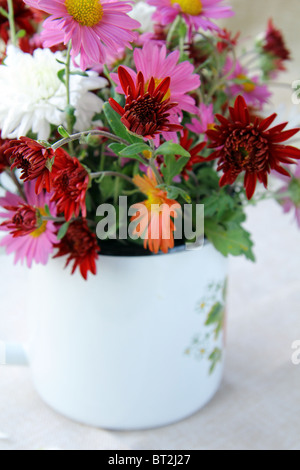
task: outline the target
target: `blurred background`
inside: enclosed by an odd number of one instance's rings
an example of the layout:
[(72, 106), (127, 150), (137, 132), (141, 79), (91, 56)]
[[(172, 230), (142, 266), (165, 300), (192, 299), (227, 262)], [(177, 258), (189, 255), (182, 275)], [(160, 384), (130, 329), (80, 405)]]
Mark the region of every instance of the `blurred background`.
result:
[[(265, 201), (256, 207), (249, 206), (246, 226), (252, 234), (255, 242), (256, 265), (243, 259), (230, 258), (230, 267), (228, 309), (227, 366), (222, 388), (212, 402), (203, 410), (189, 419), (172, 427), (138, 433), (117, 433), (88, 429), (59, 417), (42, 403), (34, 391), (27, 369), (0, 368), (0, 448), (26, 448), (57, 447), (75, 449), (253, 449), (300, 449), (300, 398), (300, 367), (292, 364), (292, 343), (300, 338), (300, 231), (296, 224), (293, 214), (284, 215), (280, 206), (273, 201)], [(279, 81), (289, 84), (291, 88), (273, 87), (275, 95), (271, 109), (284, 104), (288, 110), (300, 115), (300, 105), (293, 105), (291, 99), (292, 91), (291, 82), (300, 78), (299, 20), (300, 16), (300, 0), (229, 0), (236, 13), (235, 17), (222, 22), (223, 26), (234, 31), (240, 31), (247, 41), (265, 30), (269, 18), (273, 18), (275, 25), (283, 31), (289, 48), (292, 52), (293, 62), (288, 65), (288, 72), (280, 76)], [(26, 291), (26, 271), (21, 268), (12, 268), (11, 258), (0, 255), (0, 290), (1, 294), (0, 321), (0, 339), (7, 340), (11, 339), (26, 340), (26, 333), (23, 302)], [(1, 440), (1, 432), (10, 437)], [(14, 287), (17, 283), (20, 287), (17, 293)]]

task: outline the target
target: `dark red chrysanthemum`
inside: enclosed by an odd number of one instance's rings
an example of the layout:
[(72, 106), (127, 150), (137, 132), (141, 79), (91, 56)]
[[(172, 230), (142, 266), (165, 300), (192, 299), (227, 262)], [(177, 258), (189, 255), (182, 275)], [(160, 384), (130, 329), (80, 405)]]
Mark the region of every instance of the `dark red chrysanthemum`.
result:
[[(37, 22), (43, 19), (41, 15), (38, 11), (28, 7), (23, 0), (13, 0), (14, 16), (14, 20), (16, 25), (19, 30), (25, 30), (28, 35), (33, 35), (35, 31), (32, 21)], [(9, 39), (9, 21), (5, 16), (0, 13), (0, 36), (3, 41), (7, 43)], [(7, 0), (0, 0), (0, 7), (7, 11), (8, 11)]]
[(229, 31), (225, 28), (218, 32), (217, 35), (220, 40), (217, 44), (217, 48), (219, 53), (221, 53), (225, 50), (227, 50), (230, 46), (231, 48), (237, 45), (238, 40), (240, 36), (240, 32), (239, 32), (234, 36), (233, 37), (233, 33)]
[(96, 262), (98, 258), (98, 254), (100, 251), (95, 234), (91, 232), (85, 220), (79, 220), (71, 223), (65, 236), (55, 247), (59, 250), (54, 258), (65, 256), (68, 256), (66, 267), (72, 262), (74, 262), (72, 270), (72, 274), (79, 268), (82, 276), (86, 281), (89, 270), (92, 274), (96, 275), (97, 271)]
[(35, 208), (31, 206), (24, 203), (18, 206), (8, 206), (4, 207), (6, 210), (14, 212), (13, 218), (2, 223), (1, 226), (5, 226), (10, 230), (10, 234), (15, 238), (24, 236), (29, 234), (33, 232), (37, 229), (37, 213)]
[(188, 130), (184, 130), (183, 135), (180, 140), (180, 144), (183, 148), (189, 152), (191, 156), (184, 168), (182, 172), (183, 178), (187, 181), (190, 177), (189, 172), (193, 170), (193, 166), (206, 160), (199, 154), (206, 146), (206, 142), (200, 143), (193, 147), (193, 139), (189, 138), (189, 134)]
[(125, 68), (120, 65), (118, 72), (120, 82), (126, 97), (125, 107), (123, 109), (114, 99), (110, 98), (109, 102), (113, 109), (122, 117), (121, 121), (128, 129), (131, 132), (149, 139), (162, 132), (175, 132), (182, 129), (182, 126), (169, 123), (169, 111), (177, 105), (177, 103), (171, 103), (167, 96), (170, 85), (170, 77), (165, 78), (156, 86), (155, 78), (151, 77), (149, 84), (145, 84), (144, 76), (141, 71), (137, 75), (137, 80), (135, 85), (132, 78)]
[(0, 138), (0, 174), (8, 168), (10, 167), (9, 157), (5, 154), (6, 150), (10, 147), (12, 141), (8, 140), (4, 140)]
[(51, 166), (51, 162), (54, 157), (54, 151), (50, 148), (47, 149), (43, 146), (30, 138), (22, 137), (18, 140), (11, 141), (10, 146), (5, 153), (6, 157), (11, 159), (12, 164), (11, 169), (21, 169), (21, 179), (27, 182), (27, 181), (36, 180), (36, 184), (35, 188), (36, 194), (40, 194), (43, 189), (46, 189), (49, 193), (52, 185), (51, 182), (51, 174), (50, 170)]
[(230, 119), (226, 119), (221, 115), (216, 115), (221, 124), (214, 130), (207, 131), (207, 135), (211, 139), (212, 143), (209, 147), (218, 149), (205, 161), (219, 159), (218, 166), (218, 170), (223, 170), (224, 173), (220, 181), (220, 186), (233, 184), (240, 173), (245, 172), (244, 186), (246, 190), (247, 198), (251, 199), (255, 191), (257, 180), (262, 183), (267, 189), (268, 175), (272, 169), (286, 176), (291, 176), (280, 164), (294, 164), (296, 159), (300, 159), (300, 150), (291, 146), (280, 144), (299, 132), (300, 129), (284, 130), (288, 123), (284, 123), (270, 129), (269, 127), (278, 115), (274, 114), (263, 120), (258, 118), (252, 124), (246, 102), (243, 97), (238, 96), (235, 102), (234, 108), (229, 108), (230, 112)]
[(282, 61), (290, 60), (290, 52), (287, 48), (281, 31), (275, 28), (271, 18), (268, 23), (268, 27), (263, 48), (264, 51), (271, 54)]
[(86, 206), (85, 202), (87, 190), (90, 182), (89, 175), (85, 168), (82, 166), (77, 158), (72, 158), (68, 153), (61, 149), (58, 149), (55, 153), (55, 162), (53, 168), (53, 187), (54, 193), (51, 200), (56, 202), (58, 213), (64, 213), (66, 220), (70, 221), (73, 215), (78, 218), (81, 209), (82, 217), (86, 217)]

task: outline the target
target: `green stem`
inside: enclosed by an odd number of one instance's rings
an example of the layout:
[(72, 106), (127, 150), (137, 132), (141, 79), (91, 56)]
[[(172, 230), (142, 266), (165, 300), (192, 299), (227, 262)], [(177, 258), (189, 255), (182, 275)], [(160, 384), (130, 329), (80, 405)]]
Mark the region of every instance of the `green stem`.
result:
[(134, 185), (134, 183), (132, 179), (128, 176), (124, 174), (118, 172), (112, 171), (99, 171), (101, 172), (92, 173), (90, 174), (90, 178), (93, 179), (98, 178), (102, 176), (110, 176), (124, 179), (125, 180), (131, 184)]
[(109, 139), (123, 144), (127, 146), (129, 145), (127, 141), (113, 134), (104, 131), (94, 130), (90, 130), (92, 131), (87, 131), (71, 135), (67, 138), (65, 138), (59, 141), (52, 146), (52, 148), (54, 151), (63, 146), (71, 142), (82, 139), (81, 138), (81, 137), (89, 135), (96, 135), (108, 138)]
[(14, 46), (17, 46), (17, 37), (15, 23), (14, 17), (14, 13), (13, 0), (7, 0), (8, 8), (8, 16), (10, 28), (10, 35), (11, 41)]
[(7, 173), (10, 177), (16, 186), (18, 190), (20, 196), (26, 201), (27, 201), (27, 199), (22, 185), (21, 184), (13, 171), (8, 170)]
[(149, 165), (154, 173), (155, 176), (158, 184), (163, 184), (163, 180), (155, 164), (156, 157), (155, 156), (155, 146), (153, 140), (150, 140), (149, 144), (150, 143), (152, 155), (150, 161), (149, 160)]
[[(67, 108), (70, 108), (71, 104), (70, 80), (70, 71), (71, 59), (72, 41), (69, 41), (67, 53), (66, 67), (65, 78), (66, 87), (67, 99)], [(73, 124), (72, 119), (73, 119), (68, 110), (67, 117), (67, 129), (70, 136), (73, 132)], [(69, 141), (69, 150), (72, 155), (74, 151), (73, 141)]]
[(172, 39), (181, 21), (181, 17), (182, 16), (178, 15), (172, 25), (169, 31), (167, 37), (166, 42), (167, 50), (171, 44)]

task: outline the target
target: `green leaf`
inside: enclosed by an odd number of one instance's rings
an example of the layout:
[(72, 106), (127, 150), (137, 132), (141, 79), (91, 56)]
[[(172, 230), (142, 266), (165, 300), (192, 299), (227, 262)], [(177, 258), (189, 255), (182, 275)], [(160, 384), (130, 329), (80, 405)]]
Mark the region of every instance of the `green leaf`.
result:
[(114, 133), (116, 135), (122, 138), (127, 141), (127, 142), (132, 144), (141, 142), (140, 138), (134, 135), (129, 133), (126, 128), (121, 121), (121, 119), (119, 115), (114, 111), (108, 102), (106, 102), (103, 107), (104, 112), (109, 125)]
[(0, 7), (0, 15), (4, 16), (5, 18), (9, 19), (9, 15), (8, 13), (4, 8)]
[(157, 185), (159, 186), (157, 187), (167, 192), (169, 200), (170, 199), (178, 199), (179, 196), (181, 196), (189, 205), (192, 201), (190, 195), (184, 190), (182, 188), (174, 186), (166, 185), (166, 184)]
[(120, 152), (120, 155), (123, 157), (128, 157), (133, 156), (144, 151), (148, 151), (151, 152), (151, 151), (150, 147), (146, 144), (142, 142), (138, 142), (140, 143), (133, 144), (127, 147)]
[(64, 84), (65, 84), (65, 71), (66, 73), (65, 69), (63, 69), (59, 71), (58, 70), (57, 75), (60, 81)]
[(71, 222), (67, 222), (63, 224), (60, 228), (57, 236), (58, 240), (60, 240), (64, 238), (67, 233), (70, 223)]
[(161, 171), (164, 177), (165, 181), (167, 185), (171, 185), (172, 182), (175, 177), (181, 173), (183, 169), (186, 165), (189, 159), (189, 157), (182, 156), (177, 160), (174, 154), (167, 154), (164, 159), (165, 163), (166, 164), (161, 166)]
[(69, 138), (70, 136), (66, 129), (62, 126), (59, 126), (58, 129), (58, 133), (64, 138)]
[(20, 29), (16, 35), (16, 38), (19, 39), (24, 38), (26, 35), (27, 34), (25, 30), (23, 29), (21, 29), (21, 31)]
[(57, 62), (62, 65), (66, 66), (67, 64), (65, 62), (58, 59), (56, 59)]
[(177, 155), (186, 157), (190, 158), (190, 153), (181, 146), (178, 144), (171, 142), (173, 141), (168, 141), (163, 144), (156, 150), (155, 155)]
[(226, 257), (230, 254), (234, 256), (238, 256), (244, 254), (249, 260), (255, 261), (254, 255), (252, 251), (253, 243), (250, 238), (250, 234), (239, 225), (237, 223), (229, 228), (225, 228), (214, 220), (210, 219), (205, 219), (205, 233), (207, 237), (220, 252)]
[(213, 373), (218, 362), (221, 362), (222, 358), (222, 353), (221, 349), (217, 348), (215, 348), (213, 352), (210, 355), (208, 359), (212, 362), (209, 373), (211, 374)]
[(47, 217), (52, 217), (52, 215), (50, 211), (49, 206), (46, 204), (44, 208), (45, 212)]
[(218, 337), (220, 332), (222, 331), (224, 322), (224, 307), (220, 302), (216, 302), (218, 303), (214, 304), (208, 315), (205, 325), (207, 326), (216, 324), (215, 333), (216, 340)]
[(126, 148), (126, 146), (125, 144), (113, 143), (109, 145), (108, 148), (117, 155), (119, 156), (121, 151)]

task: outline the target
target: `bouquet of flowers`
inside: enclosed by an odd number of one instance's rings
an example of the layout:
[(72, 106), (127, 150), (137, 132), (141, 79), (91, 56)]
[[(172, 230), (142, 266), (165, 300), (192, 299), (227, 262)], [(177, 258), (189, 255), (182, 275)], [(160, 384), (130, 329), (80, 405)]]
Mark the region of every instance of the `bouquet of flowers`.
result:
[[(177, 245), (193, 242), (200, 236), (197, 207), (204, 207), (204, 236), (224, 255), (244, 255), (254, 261), (252, 238), (242, 225), (246, 218), (245, 208), (248, 203), (262, 199), (271, 173), (284, 180), (284, 187), (272, 194), (287, 212), (295, 207), (300, 226), (300, 166), (294, 167), (300, 157), (300, 150), (285, 143), (300, 131), (276, 120), (277, 114), (265, 115), (264, 108), (271, 96), (269, 84), (285, 66), (290, 57), (281, 33), (270, 20), (266, 32), (256, 39), (254, 49), (237, 54), (240, 36), (218, 26), (214, 20), (231, 17), (235, 12), (222, 0), (149, 0), (136, 3), (129, 0), (0, 0), (0, 34), (3, 46), (0, 70), (0, 122), (1, 136), (0, 159), (1, 187), (6, 191), (0, 199), (2, 223), (0, 227), (5, 233), (0, 243), (8, 253), (15, 253), (15, 261), (46, 264), (50, 257), (64, 257), (74, 273), (78, 268), (84, 278), (96, 273), (99, 254), (149, 254), (166, 253)], [(182, 227), (188, 220), (191, 229), (183, 234)], [(8, 176), (16, 190), (7, 190)], [(188, 216), (182, 217), (183, 209)]]

